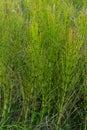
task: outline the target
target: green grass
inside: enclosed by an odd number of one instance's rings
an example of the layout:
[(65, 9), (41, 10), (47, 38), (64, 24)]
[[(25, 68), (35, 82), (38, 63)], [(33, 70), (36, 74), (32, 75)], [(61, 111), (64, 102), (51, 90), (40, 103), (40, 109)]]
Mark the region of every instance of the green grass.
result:
[(71, 0), (30, 0), (2, 0), (0, 3), (0, 130), (87, 130), (87, 2)]

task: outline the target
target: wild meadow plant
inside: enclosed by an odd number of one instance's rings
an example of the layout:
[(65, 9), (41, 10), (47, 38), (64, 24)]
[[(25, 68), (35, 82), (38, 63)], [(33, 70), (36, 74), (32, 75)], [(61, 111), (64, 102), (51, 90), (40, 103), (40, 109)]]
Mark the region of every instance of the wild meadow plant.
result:
[(84, 1), (66, 0), (32, 0), (14, 0), (2, 0), (0, 3), (0, 130), (78, 130), (87, 130), (87, 35), (87, 1), (83, 2)]

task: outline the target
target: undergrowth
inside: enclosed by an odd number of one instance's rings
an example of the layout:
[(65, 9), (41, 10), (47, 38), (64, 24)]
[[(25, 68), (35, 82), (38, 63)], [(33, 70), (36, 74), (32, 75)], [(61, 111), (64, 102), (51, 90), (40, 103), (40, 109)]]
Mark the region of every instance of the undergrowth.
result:
[(17, 0), (2, 0), (0, 3), (0, 130), (87, 130), (87, 0), (83, 1), (69, 0)]

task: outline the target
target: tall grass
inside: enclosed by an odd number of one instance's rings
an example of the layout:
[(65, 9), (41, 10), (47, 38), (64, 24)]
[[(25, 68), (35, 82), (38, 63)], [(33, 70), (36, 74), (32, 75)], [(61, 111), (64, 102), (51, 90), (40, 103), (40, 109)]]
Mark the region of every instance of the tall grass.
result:
[(86, 39), (87, 31), (87, 7), (86, 2), (80, 2), (64, 0), (50, 0), (52, 1), (44, 0), (19, 0), (2, 0), (0, 3), (0, 130), (63, 130), (87, 130), (87, 37)]

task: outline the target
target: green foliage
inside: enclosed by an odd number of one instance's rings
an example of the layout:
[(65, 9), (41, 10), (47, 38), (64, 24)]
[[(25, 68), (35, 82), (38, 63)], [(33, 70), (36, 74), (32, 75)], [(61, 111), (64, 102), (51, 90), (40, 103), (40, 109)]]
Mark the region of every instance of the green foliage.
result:
[(21, 1), (15, 0), (2, 0), (0, 3), (0, 130), (74, 130), (86, 130), (87, 128), (87, 66), (87, 16), (87, 1), (63, 0), (19, 0)]

